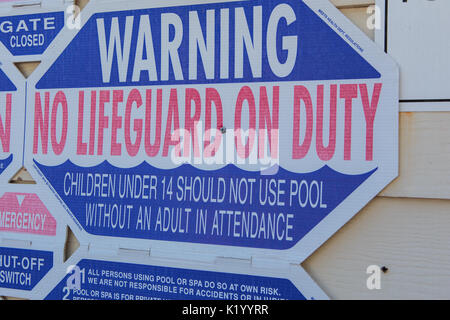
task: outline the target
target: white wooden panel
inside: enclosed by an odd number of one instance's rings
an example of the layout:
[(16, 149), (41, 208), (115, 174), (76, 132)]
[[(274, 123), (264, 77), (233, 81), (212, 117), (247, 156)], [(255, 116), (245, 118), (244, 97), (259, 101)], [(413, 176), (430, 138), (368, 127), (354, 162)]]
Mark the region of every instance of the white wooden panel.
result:
[[(450, 219), (450, 200), (440, 200), (398, 199), (378, 198), (372, 202), (309, 258), (303, 265), (306, 270), (332, 299), (448, 299), (450, 295)], [(366, 286), (366, 268), (372, 264), (388, 267), (389, 271), (381, 276), (381, 290), (368, 290)]]
[[(437, 0), (433, 1), (388, 1), (387, 42), (388, 53), (399, 63), (401, 72), (400, 100), (413, 100), (450, 99), (450, 84), (447, 77), (450, 72), (450, 42), (447, 37), (447, 32), (450, 28), (450, 20), (448, 16), (450, 9), (450, 0)], [(450, 101), (448, 105), (450, 111)]]
[(394, 197), (410, 197), (450, 199), (450, 145), (449, 141), (450, 133), (450, 112), (411, 112), (411, 113), (400, 113), (400, 160), (399, 177), (380, 194), (380, 195)]

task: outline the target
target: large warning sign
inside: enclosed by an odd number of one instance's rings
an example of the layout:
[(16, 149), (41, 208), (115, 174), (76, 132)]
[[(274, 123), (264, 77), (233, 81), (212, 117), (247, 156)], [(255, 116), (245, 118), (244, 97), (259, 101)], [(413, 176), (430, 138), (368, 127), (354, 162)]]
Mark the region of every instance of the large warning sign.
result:
[(394, 62), (326, 0), (257, 1), (171, 5), (171, 1), (137, 1), (115, 2), (103, 7), (92, 2), (83, 11), (83, 25), (80, 31), (69, 31), (57, 37), (61, 50), (42, 63), (30, 79), (27, 98), (26, 165), (38, 181), (47, 184), (58, 201), (72, 218), (73, 227), (82, 241), (89, 239), (139, 246), (176, 244), (180, 250), (195, 246), (205, 251), (236, 252), (243, 255), (270, 253), (297, 261), (304, 259), (334, 233), (397, 175), (398, 71)]

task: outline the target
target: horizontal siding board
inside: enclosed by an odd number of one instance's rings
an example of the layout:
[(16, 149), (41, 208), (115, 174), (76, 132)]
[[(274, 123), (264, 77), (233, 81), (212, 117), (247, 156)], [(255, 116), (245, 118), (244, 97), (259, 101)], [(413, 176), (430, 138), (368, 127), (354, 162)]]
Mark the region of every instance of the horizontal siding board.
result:
[(393, 197), (405, 197), (450, 199), (450, 125), (450, 112), (402, 112), (400, 115), (400, 158), (399, 177), (381, 193), (382, 196)]
[(340, 9), (343, 14), (359, 28), (371, 39), (373, 40), (374, 38), (374, 30), (369, 29), (367, 21), (368, 21), (369, 15), (367, 8), (368, 7), (359, 7), (357, 8), (344, 8)]
[[(450, 205), (450, 200), (410, 199), (376, 198), (302, 264), (305, 269), (332, 299), (449, 299), (450, 293), (450, 250), (448, 244), (450, 240), (450, 216), (448, 212)], [(390, 270), (381, 276), (381, 290), (368, 290), (366, 286), (367, 275), (366, 270), (368, 266), (373, 264), (386, 267)]]

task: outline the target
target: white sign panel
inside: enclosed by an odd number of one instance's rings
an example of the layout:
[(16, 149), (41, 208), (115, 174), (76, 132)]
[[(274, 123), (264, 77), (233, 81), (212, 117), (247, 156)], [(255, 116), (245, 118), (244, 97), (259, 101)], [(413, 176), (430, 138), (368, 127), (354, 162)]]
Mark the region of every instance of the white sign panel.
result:
[(442, 36), (450, 27), (450, 22), (447, 15), (450, 10), (450, 2), (445, 0), (397, 1), (376, 0), (383, 21), (380, 26), (381, 30), (377, 34), (377, 42), (384, 47), (386, 52), (399, 64), (401, 73), (400, 92), (400, 100), (403, 111), (442, 111), (450, 109), (450, 97), (447, 78), (450, 71), (450, 64), (448, 58), (450, 54), (450, 42), (445, 40)]
[(42, 287), (55, 269), (62, 265), (66, 233), (66, 226), (52, 206), (47, 206), (48, 194), (44, 188), (33, 185), (18, 185), (13, 184), (0, 186), (0, 295), (24, 298), (32, 298), (42, 291)]
[(60, 205), (72, 218), (72, 228), (83, 243), (100, 242), (130, 248), (176, 248), (181, 252), (201, 251), (229, 256), (253, 257), (268, 254), (289, 262), (301, 262), (341, 227), (398, 174), (398, 71), (395, 63), (326, 0), (285, 0), (280, 1), (203, 2), (149, 1), (112, 2), (108, 7), (91, 3), (82, 11), (83, 23), (80, 31), (68, 31), (58, 37), (59, 50), (42, 63), (30, 78), (27, 99), (26, 166), (38, 182), (47, 184)]
[[(205, 300), (323, 300), (328, 298), (301, 267), (297, 265), (293, 265), (288, 268), (275, 270), (262, 267), (246, 266), (230, 266), (215, 264), (196, 263), (191, 261), (175, 260), (170, 261), (151, 257), (131, 258), (124, 255), (120, 255), (113, 258), (107, 255), (98, 255), (92, 256), (82, 248), (63, 265), (45, 285), (39, 298), (50, 300)], [(214, 312), (220, 313), (217, 307)]]

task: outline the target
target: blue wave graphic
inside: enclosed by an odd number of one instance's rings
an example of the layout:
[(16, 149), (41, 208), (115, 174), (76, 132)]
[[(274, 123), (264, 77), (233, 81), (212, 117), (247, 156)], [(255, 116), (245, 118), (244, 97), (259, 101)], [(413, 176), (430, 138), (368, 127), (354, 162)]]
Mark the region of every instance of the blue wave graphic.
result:
[(2, 174), (8, 167), (12, 162), (13, 160), (13, 154), (12, 154), (6, 158), (2, 160), (0, 158), (0, 174)]
[(281, 250), (291, 248), (328, 215), (378, 169), (359, 175), (348, 175), (340, 173), (326, 166), (312, 173), (294, 173), (280, 167), (277, 174), (272, 176), (263, 175), (259, 172), (249, 172), (230, 165), (214, 171), (205, 171), (186, 164), (174, 169), (167, 170), (156, 168), (145, 162), (133, 168), (122, 169), (105, 162), (93, 167), (80, 167), (69, 161), (57, 166), (46, 166), (35, 161), (36, 166), (80, 226), (89, 234), (102, 236), (144, 239), (275, 249)]

